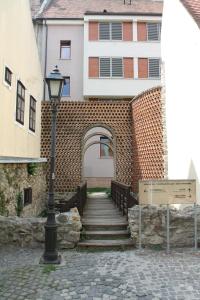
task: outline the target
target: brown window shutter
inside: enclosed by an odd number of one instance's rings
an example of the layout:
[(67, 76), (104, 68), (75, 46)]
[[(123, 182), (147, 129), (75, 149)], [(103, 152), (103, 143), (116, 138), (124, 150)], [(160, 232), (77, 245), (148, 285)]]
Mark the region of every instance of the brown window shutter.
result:
[(138, 58), (138, 78), (148, 78), (148, 59), (146, 58)]
[(99, 77), (99, 58), (97, 57), (89, 57), (89, 78), (94, 78)]
[(147, 39), (147, 27), (145, 22), (138, 22), (137, 25), (137, 29), (138, 41), (146, 41)]
[(98, 22), (89, 22), (89, 39), (90, 41), (94, 40), (98, 40)]
[(124, 65), (124, 78), (134, 78), (134, 74), (133, 63), (134, 62), (133, 58), (129, 57), (125, 57), (124, 59), (123, 57)]
[(132, 41), (133, 39), (133, 27), (132, 22), (124, 22), (123, 25), (123, 40), (126, 41)]

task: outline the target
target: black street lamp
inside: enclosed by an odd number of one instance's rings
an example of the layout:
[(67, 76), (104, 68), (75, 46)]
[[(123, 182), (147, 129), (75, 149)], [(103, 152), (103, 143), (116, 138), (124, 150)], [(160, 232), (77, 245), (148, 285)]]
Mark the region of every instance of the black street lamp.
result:
[(41, 263), (48, 264), (59, 264), (61, 261), (61, 257), (57, 251), (57, 227), (55, 217), (54, 191), (55, 169), (56, 142), (56, 119), (58, 108), (59, 102), (60, 104), (61, 95), (64, 83), (64, 79), (56, 66), (55, 68), (45, 80), (48, 86), (49, 96), (51, 104), (52, 119), (51, 120), (51, 142), (50, 165), (49, 188), (48, 202), (47, 221), (45, 225), (45, 250), (43, 255), (41, 259)]

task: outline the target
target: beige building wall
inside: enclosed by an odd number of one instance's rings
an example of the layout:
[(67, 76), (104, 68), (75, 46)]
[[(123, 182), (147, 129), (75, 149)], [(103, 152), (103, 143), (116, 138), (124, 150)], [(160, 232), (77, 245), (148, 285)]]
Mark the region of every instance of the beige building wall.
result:
[[(0, 135), (1, 139), (0, 146), (0, 156), (27, 157), (35, 158), (40, 156), (40, 134), (41, 128), (40, 124), (41, 110), (41, 105), (43, 86), (43, 80), (41, 71), (33, 26), (31, 16), (29, 4), (29, 0), (18, 0), (16, 1), (10, 0), (0, 1), (0, 38), (1, 42), (0, 51), (0, 97), (1, 101), (0, 116)], [(20, 125), (16, 120), (16, 102), (17, 80), (20, 80), (25, 87), (25, 110), (24, 125)], [(30, 94), (36, 99), (36, 129), (34, 133), (29, 130), (29, 116)], [(5, 65), (12, 71), (12, 80), (11, 87), (4, 81), (5, 73)]]

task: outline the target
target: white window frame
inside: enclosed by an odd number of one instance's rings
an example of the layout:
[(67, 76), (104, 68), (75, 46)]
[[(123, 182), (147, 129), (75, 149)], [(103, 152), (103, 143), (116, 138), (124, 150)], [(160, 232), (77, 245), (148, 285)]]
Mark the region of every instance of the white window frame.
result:
[[(123, 57), (110, 57), (102, 56), (104, 57), (99, 57), (99, 78), (102, 79), (120, 79), (124, 78), (124, 70)], [(110, 60), (110, 76), (108, 77), (101, 77), (100, 74), (100, 62), (101, 58), (109, 58)], [(122, 76), (120, 77), (112, 76), (112, 59), (114, 58), (118, 58), (122, 59)]]
[[(118, 42), (123, 41), (123, 22), (121, 21), (117, 21), (118, 20), (114, 21), (111, 21), (113, 22), (107, 21), (102, 21), (98, 23), (98, 40), (101, 41), (109, 41)], [(122, 27), (122, 39), (118, 40), (112, 39), (112, 23), (120, 23)], [(109, 25), (109, 39), (100, 39), (100, 23), (108, 23)]]
[[(159, 57), (151, 57), (149, 58), (148, 59), (148, 79), (153, 79), (154, 80), (162, 78), (161, 77), (161, 58)], [(159, 77), (150, 77), (149, 74), (149, 60), (151, 59), (155, 59), (159, 60)]]

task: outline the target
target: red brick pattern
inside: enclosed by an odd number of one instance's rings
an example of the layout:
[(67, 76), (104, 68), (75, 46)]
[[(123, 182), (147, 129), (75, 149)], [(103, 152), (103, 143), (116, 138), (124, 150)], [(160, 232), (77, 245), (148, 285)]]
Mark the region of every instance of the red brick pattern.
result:
[(134, 191), (137, 192), (138, 190), (138, 180), (143, 179), (160, 179), (164, 178), (164, 150), (163, 127), (162, 113), (161, 94), (161, 88), (159, 87), (147, 91), (135, 98), (132, 102), (133, 131), (133, 175), (132, 182)]
[(89, 40), (91, 41), (98, 40), (99, 30), (99, 23), (97, 22), (89, 22)]
[(124, 22), (123, 25), (123, 41), (132, 41), (133, 39), (133, 23), (131, 22)]
[(145, 22), (138, 22), (137, 25), (137, 37), (138, 41), (146, 41), (147, 39), (147, 27)]
[(127, 58), (123, 58), (124, 68), (124, 78), (132, 78), (134, 77), (133, 64), (133, 58), (129, 58), (125, 57)]
[(99, 77), (99, 58), (97, 57), (89, 57), (89, 78), (95, 78)]
[[(132, 155), (133, 151), (132, 136), (132, 128), (131, 109), (130, 102), (122, 101), (96, 101), (65, 101), (61, 102), (57, 119), (57, 144), (56, 174), (55, 191), (62, 192), (72, 190), (81, 182), (82, 160), (82, 140), (87, 130), (94, 126), (106, 126), (114, 132), (115, 145), (114, 150), (116, 157), (115, 164), (116, 180), (127, 184), (131, 184), (133, 171), (132, 168)], [(42, 103), (42, 127), (41, 150), (41, 156), (49, 159), (50, 143), (50, 134), (51, 122), (50, 103), (46, 101)]]
[(148, 59), (146, 58), (138, 58), (138, 78), (148, 78)]

